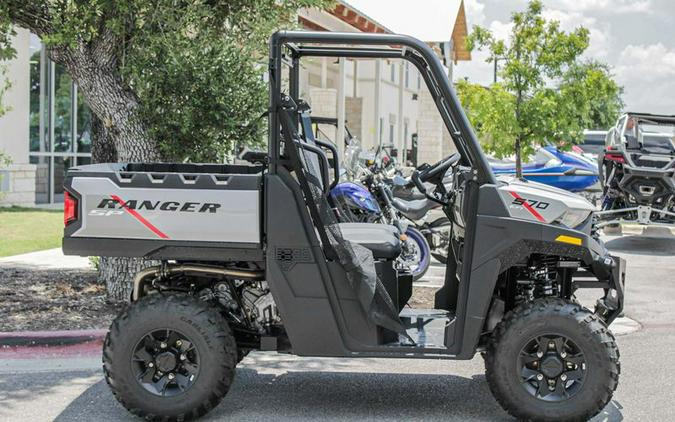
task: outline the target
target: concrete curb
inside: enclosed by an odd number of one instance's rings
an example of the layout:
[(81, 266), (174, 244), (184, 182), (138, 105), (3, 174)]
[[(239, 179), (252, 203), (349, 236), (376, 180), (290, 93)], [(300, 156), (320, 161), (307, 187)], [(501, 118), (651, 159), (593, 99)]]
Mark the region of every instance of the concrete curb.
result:
[(0, 348), (17, 347), (40, 347), (67, 346), (91, 342), (101, 342), (104, 340), (107, 330), (98, 329), (100, 330), (74, 330), (52, 331), (32, 331), (10, 332), (0, 332)]
[(607, 236), (635, 236), (658, 237), (669, 238), (675, 236), (675, 227), (671, 227), (643, 225), (627, 223), (623, 223), (617, 228), (603, 228), (603, 233)]

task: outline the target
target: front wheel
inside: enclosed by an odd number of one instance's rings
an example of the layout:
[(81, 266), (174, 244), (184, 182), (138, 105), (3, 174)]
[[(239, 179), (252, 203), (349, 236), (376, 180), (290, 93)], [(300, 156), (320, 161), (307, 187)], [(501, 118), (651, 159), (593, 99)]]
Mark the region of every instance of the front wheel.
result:
[(604, 323), (595, 314), (575, 303), (566, 300), (549, 298), (536, 300), (520, 306), (509, 313), (496, 328), (488, 345), (485, 361), (488, 385), (496, 399), (507, 412), (518, 419), (544, 421), (564, 420), (577, 421), (587, 420), (600, 412), (610, 400), (617, 386), (620, 370), (618, 349), (613, 336)]
[(165, 295), (153, 294), (129, 305), (113, 322), (104, 344), (103, 359), (105, 378), (118, 401), (132, 413), (149, 420), (173, 421), (194, 419), (205, 414), (221, 401), (228, 391), (232, 382), (237, 361), (237, 346), (227, 322), (213, 305), (184, 294)]

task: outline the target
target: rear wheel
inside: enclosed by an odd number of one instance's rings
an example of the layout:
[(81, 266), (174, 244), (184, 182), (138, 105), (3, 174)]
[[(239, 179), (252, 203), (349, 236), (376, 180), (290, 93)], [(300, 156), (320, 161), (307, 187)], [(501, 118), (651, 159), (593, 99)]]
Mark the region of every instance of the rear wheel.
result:
[(136, 415), (151, 420), (188, 420), (204, 415), (220, 402), (227, 393), (232, 382), (237, 361), (237, 347), (233, 336), (226, 321), (214, 306), (193, 297), (182, 294), (170, 295), (152, 294), (128, 306), (113, 322), (104, 344), (103, 359), (105, 377), (115, 396), (123, 406)]
[(547, 421), (560, 420), (586, 421), (600, 412), (610, 400), (617, 385), (620, 371), (619, 354), (613, 335), (596, 315), (575, 303), (559, 299), (541, 299), (522, 305), (509, 313), (503, 322), (495, 329), (485, 357), (486, 377), (492, 393), (503, 408), (518, 419)]
[(399, 261), (410, 269), (412, 273), (414, 281), (418, 280), (425, 274), (429, 267), (430, 263), (430, 250), (429, 245), (423, 234), (420, 231), (413, 227), (408, 227), (405, 233), (407, 235), (407, 239), (403, 242), (401, 255), (399, 257)]

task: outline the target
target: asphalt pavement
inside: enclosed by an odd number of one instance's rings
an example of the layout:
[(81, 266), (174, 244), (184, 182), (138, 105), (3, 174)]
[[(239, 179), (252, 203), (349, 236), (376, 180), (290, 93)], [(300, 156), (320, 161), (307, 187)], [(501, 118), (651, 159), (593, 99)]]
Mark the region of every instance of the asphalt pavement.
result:
[[(261, 420), (410, 420), (487, 421), (510, 420), (493, 399), (485, 381), (482, 358), (478, 357), (471, 361), (366, 359), (300, 358), (272, 353), (251, 353), (238, 368), (235, 383), (225, 400), (203, 420)], [(675, 359), (675, 237), (659, 238), (641, 236), (607, 237), (606, 245), (627, 260), (627, 292), (626, 315), (641, 323), (640, 331), (618, 337), (622, 369), (619, 387), (613, 400), (595, 420), (601, 421), (672, 420), (675, 412), (673, 363)], [(77, 358), (35, 359), (5, 359), (0, 362), (0, 420), (117, 421), (134, 419), (116, 402), (101, 377), (99, 356), (85, 355)]]

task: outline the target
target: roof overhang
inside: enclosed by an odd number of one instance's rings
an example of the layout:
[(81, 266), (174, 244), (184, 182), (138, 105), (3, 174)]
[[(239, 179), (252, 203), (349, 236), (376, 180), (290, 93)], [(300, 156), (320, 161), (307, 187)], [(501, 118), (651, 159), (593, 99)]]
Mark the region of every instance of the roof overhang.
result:
[[(383, 28), (384, 32), (409, 35), (434, 45), (451, 42), (453, 54), (451, 58), (454, 62), (471, 60), (471, 53), (466, 47), (466, 39), (468, 32), (465, 9), (463, 0), (425, 0), (424, 4), (430, 7), (420, 7), (409, 0), (388, 0), (384, 2), (380, 0), (340, 0), (335, 10), (340, 10), (348, 16), (355, 16), (359, 15), (364, 19), (370, 21)], [(351, 22), (360, 18), (351, 17), (346, 20)], [(434, 10), (434, 14), (429, 14), (429, 8)], [(361, 31), (365, 32), (376, 32), (374, 31)]]

